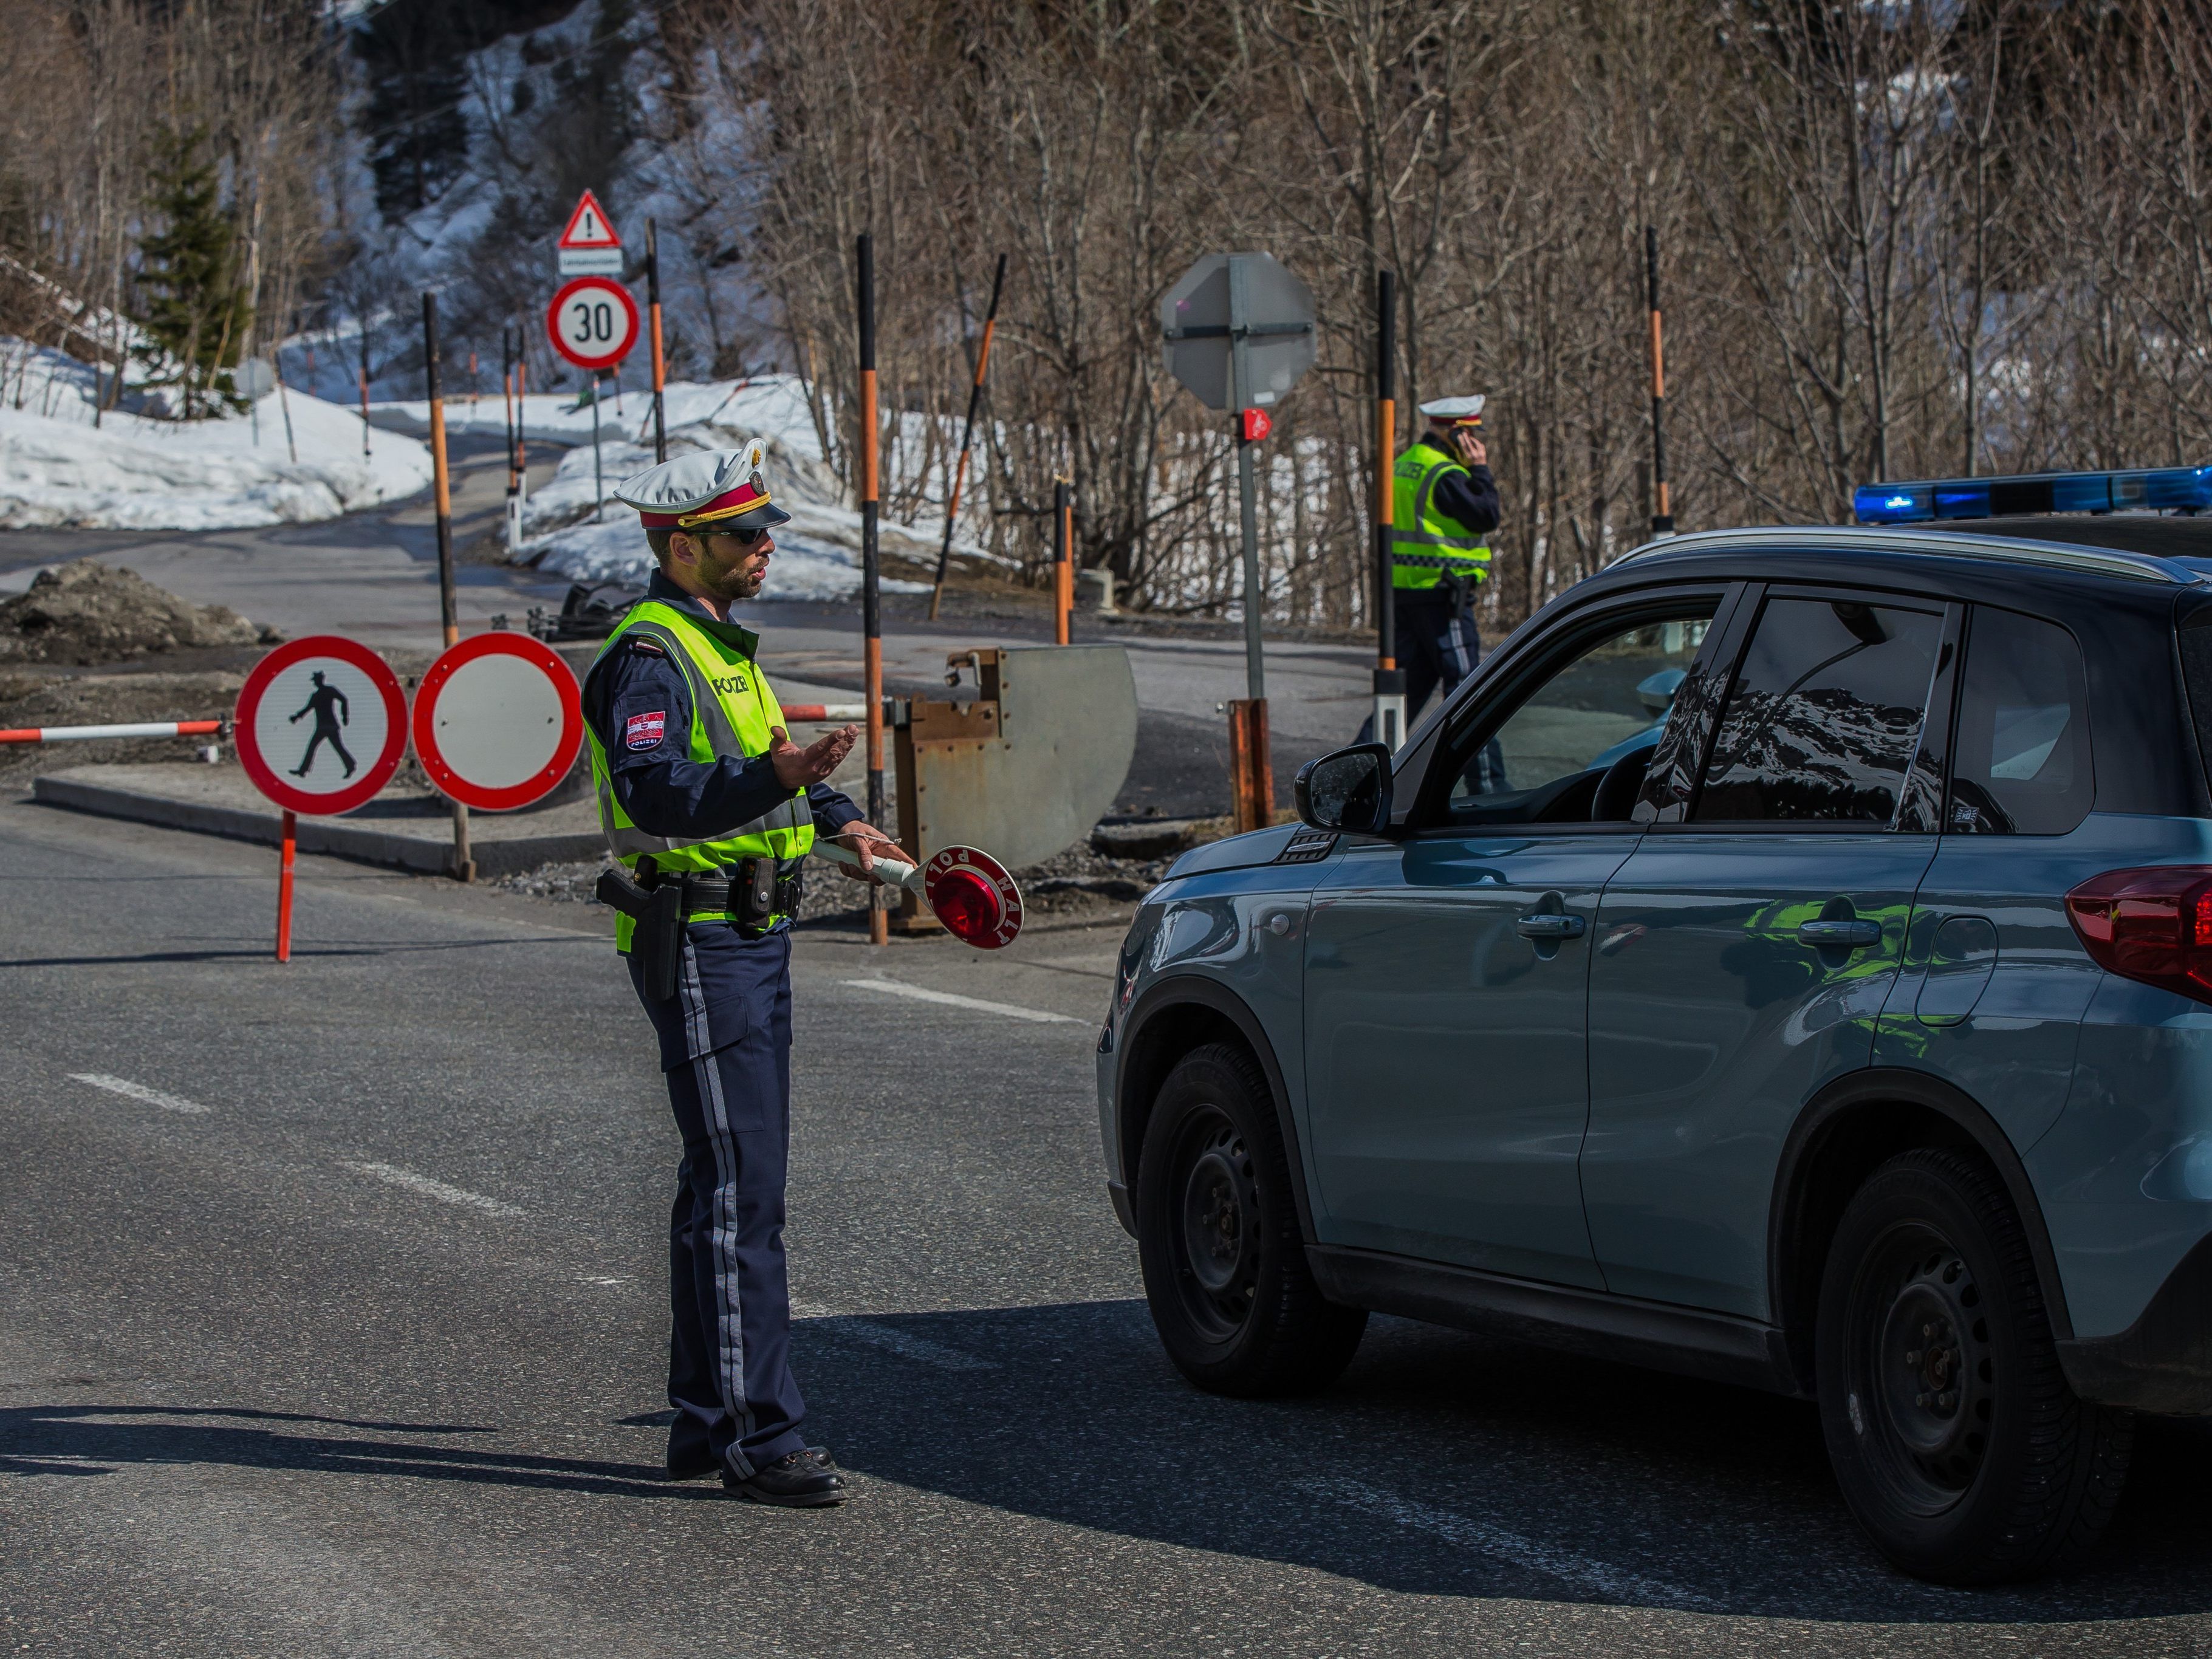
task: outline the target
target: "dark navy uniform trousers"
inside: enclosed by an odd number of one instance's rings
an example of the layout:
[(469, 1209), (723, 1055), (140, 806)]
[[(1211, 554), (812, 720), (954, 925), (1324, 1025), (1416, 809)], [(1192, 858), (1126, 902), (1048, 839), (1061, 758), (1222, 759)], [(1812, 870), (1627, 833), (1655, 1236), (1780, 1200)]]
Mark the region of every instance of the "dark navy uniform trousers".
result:
[(633, 981), (654, 1025), (684, 1155), (670, 1220), (672, 1326), (667, 1396), (678, 1413), (671, 1431), (672, 1465), (711, 1455), (740, 1478), (803, 1447), (804, 1403), (788, 1365), (790, 1312), (783, 1237), (789, 1127), (790, 939), (785, 930), (747, 941), (727, 922), (689, 923), (676, 996), (664, 1002), (647, 1000), (635, 956), (629, 957)]

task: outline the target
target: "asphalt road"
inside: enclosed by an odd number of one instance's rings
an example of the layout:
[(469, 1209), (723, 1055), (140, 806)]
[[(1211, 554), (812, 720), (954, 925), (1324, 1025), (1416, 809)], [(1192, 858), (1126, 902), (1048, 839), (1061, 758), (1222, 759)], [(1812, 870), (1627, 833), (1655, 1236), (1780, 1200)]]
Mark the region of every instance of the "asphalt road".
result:
[[(1180, 1655), (2197, 1653), (2212, 1650), (2212, 1436), (2204, 1425), (2148, 1425), (2118, 1525), (2089, 1569), (2065, 1583), (1988, 1594), (1937, 1590), (1898, 1577), (1869, 1554), (1842, 1510), (1806, 1406), (1382, 1320), (1345, 1379), (1314, 1401), (1254, 1405), (1196, 1394), (1163, 1360), (1098, 1170), (1089, 1054), (1116, 940), (1109, 932), (1033, 933), (1000, 958), (936, 939), (872, 951), (854, 936), (804, 932), (799, 941), (791, 1244), (798, 1368), (815, 1433), (853, 1474), (855, 1501), (834, 1512), (781, 1512), (658, 1481), (665, 1328), (662, 1228), (678, 1152), (642, 1018), (590, 910), (303, 860), (295, 961), (267, 959), (275, 873), (265, 849), (0, 801), (0, 1654)], [(885, 985), (971, 999), (927, 1003)]]

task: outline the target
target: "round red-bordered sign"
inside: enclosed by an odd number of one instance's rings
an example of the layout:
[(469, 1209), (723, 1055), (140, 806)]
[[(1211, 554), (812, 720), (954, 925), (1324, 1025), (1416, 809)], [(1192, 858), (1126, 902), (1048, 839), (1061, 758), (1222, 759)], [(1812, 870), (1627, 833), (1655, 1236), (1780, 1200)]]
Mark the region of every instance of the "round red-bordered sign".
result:
[(594, 373), (615, 367), (635, 346), (640, 329), (640, 313), (635, 301), (620, 282), (605, 276), (584, 276), (571, 281), (558, 290), (549, 306), (545, 319), (549, 337), (556, 351), (574, 366)]
[(364, 646), (342, 636), (318, 635), (293, 640), (268, 653), (249, 674), (234, 708), (234, 734), (241, 766), (260, 793), (282, 809), (318, 816), (343, 815), (362, 806), (390, 781), (405, 751), (407, 706), (398, 678), (381, 658)]
[(495, 629), (447, 647), (425, 673), (414, 699), (411, 728), (416, 754), (433, 784), (453, 800), (486, 811), (510, 811), (532, 804), (556, 788), (571, 770), (585, 739), (579, 686), (567, 663), (550, 647), (530, 635)]

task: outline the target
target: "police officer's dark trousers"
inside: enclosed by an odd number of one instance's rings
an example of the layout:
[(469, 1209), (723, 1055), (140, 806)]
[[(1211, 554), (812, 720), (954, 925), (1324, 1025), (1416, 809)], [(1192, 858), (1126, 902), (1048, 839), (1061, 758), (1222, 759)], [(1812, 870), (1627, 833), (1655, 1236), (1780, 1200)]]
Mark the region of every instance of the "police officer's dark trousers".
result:
[(668, 1395), (677, 1414), (671, 1433), (672, 1466), (711, 1455), (741, 1478), (803, 1446), (804, 1404), (788, 1364), (789, 1305), (783, 1237), (789, 1127), (790, 944), (786, 931), (747, 941), (726, 921), (688, 924), (675, 997), (660, 1002), (646, 1000), (637, 957), (629, 957), (631, 976), (655, 1028), (684, 1154), (671, 1216), (672, 1331)]
[[(1447, 590), (1403, 589), (1395, 594), (1394, 617), (1397, 662), (1406, 676), (1405, 715), (1409, 730), (1433, 691), (1441, 684), (1445, 699), (1480, 662), (1480, 641), (1475, 619), (1455, 605)], [(1362, 726), (1356, 742), (1372, 741), (1372, 716)]]

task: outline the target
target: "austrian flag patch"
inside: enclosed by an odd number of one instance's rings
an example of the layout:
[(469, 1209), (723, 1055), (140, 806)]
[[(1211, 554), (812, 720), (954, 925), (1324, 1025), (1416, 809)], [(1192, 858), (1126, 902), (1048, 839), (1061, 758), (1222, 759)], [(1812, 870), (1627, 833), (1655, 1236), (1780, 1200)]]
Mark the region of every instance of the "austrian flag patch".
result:
[(625, 740), (628, 750), (641, 750), (655, 748), (663, 739), (665, 726), (665, 711), (651, 711), (629, 716), (626, 724)]

